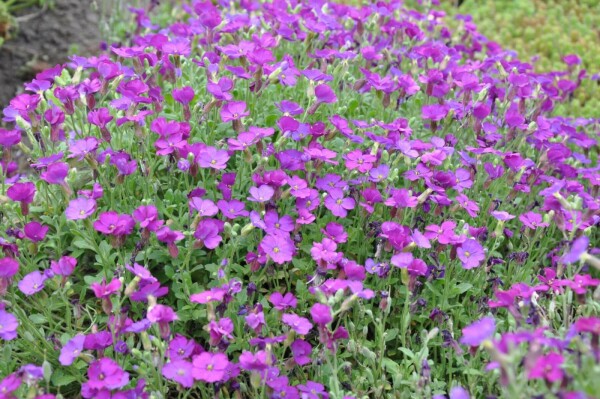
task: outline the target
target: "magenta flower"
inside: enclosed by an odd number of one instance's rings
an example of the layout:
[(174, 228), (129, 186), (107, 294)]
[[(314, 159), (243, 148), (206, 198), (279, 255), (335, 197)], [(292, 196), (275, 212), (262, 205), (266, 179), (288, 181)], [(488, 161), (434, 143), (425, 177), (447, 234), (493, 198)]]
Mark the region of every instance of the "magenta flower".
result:
[(561, 367), (564, 362), (563, 356), (558, 353), (552, 352), (545, 355), (540, 356), (529, 371), (528, 376), (529, 379), (544, 379), (550, 383), (564, 379), (564, 373)]
[(333, 319), (331, 311), (331, 308), (327, 305), (319, 303), (315, 303), (311, 308), (310, 313), (313, 321), (320, 326), (324, 326), (330, 323)]
[(312, 323), (307, 319), (299, 316), (295, 314), (282, 314), (282, 322), (291, 327), (297, 333), (301, 335), (306, 335), (312, 328)]
[(42, 225), (35, 221), (27, 223), (24, 227), (24, 231), (25, 237), (34, 242), (38, 242), (43, 241), (50, 227)]
[(478, 346), (486, 340), (490, 339), (493, 335), (495, 331), (495, 321), (493, 317), (485, 317), (477, 321), (464, 328), (462, 331), (463, 334), (460, 340), (461, 344), (472, 346)]
[(454, 221), (444, 221), (440, 226), (434, 225), (429, 225), (425, 228), (425, 232), (424, 234), (427, 239), (432, 240), (437, 238), (439, 243), (445, 245), (453, 243), (456, 241), (457, 237), (454, 231), (456, 224)]
[(16, 183), (7, 189), (7, 196), (13, 201), (21, 203), (21, 208), (23, 215), (28, 215), (28, 204), (33, 202), (36, 191), (35, 185), (29, 181), (24, 183)]
[(299, 366), (305, 365), (311, 362), (312, 346), (307, 342), (301, 339), (297, 339), (291, 344), (290, 348), (291, 348), (294, 360)]
[(101, 358), (89, 366), (88, 371), (88, 376), (89, 380), (83, 384), (88, 390), (101, 389), (105, 388), (110, 390), (122, 388), (129, 383), (129, 373), (125, 372), (115, 361), (109, 358)]
[(282, 264), (292, 260), (293, 255), (295, 252), (295, 246), (293, 241), (289, 237), (279, 234), (275, 235), (266, 235), (260, 245), (263, 251), (277, 264)]
[(159, 217), (157, 208), (153, 205), (148, 205), (146, 206), (141, 206), (134, 210), (133, 214), (133, 218), (139, 223), (141, 228), (146, 229), (149, 231), (156, 231), (165, 223), (157, 218)]
[(158, 324), (162, 339), (167, 339), (170, 335), (170, 330), (169, 323), (178, 320), (178, 316), (172, 308), (168, 306), (157, 304), (150, 309), (147, 314), (147, 318), (150, 322)]
[(259, 187), (251, 187), (249, 190), (251, 196), (246, 199), (252, 202), (268, 202), (273, 197), (275, 190), (268, 185), (262, 185)]
[(463, 268), (467, 269), (471, 269), (479, 266), (486, 256), (483, 248), (476, 239), (466, 239), (457, 250), (457, 255), (462, 262)]
[(212, 289), (199, 293), (190, 296), (190, 301), (195, 303), (206, 304), (210, 302), (221, 302), (227, 292), (221, 288), (212, 288)]
[(351, 170), (357, 169), (360, 173), (365, 173), (371, 170), (377, 158), (369, 153), (364, 154), (359, 150), (353, 150), (345, 155), (344, 157), (346, 161), (345, 163), (347, 168)]
[(45, 275), (38, 271), (34, 271), (24, 276), (22, 280), (18, 283), (18, 287), (21, 292), (29, 296), (34, 294), (44, 289), (44, 285), (47, 278)]
[[(17, 337), (17, 330), (19, 323), (17, 318), (12, 314), (5, 311), (4, 309), (0, 308), (0, 338), (7, 341), (11, 340)], [(2, 386), (0, 383), (0, 389)], [(4, 392), (0, 390), (0, 393)]]
[(328, 196), (325, 199), (324, 203), (326, 208), (330, 210), (333, 215), (341, 218), (345, 218), (350, 210), (354, 209), (355, 205), (355, 199), (348, 197), (344, 197), (343, 191), (339, 189), (331, 189)]
[(204, 352), (193, 358), (193, 365), (192, 374), (194, 379), (210, 383), (224, 381), (226, 371), (230, 364), (230, 363), (225, 354), (219, 353), (214, 354), (209, 352)]
[(106, 280), (101, 283), (92, 283), (90, 287), (94, 293), (97, 298), (107, 298), (116, 293), (120, 291), (122, 284), (120, 280), (115, 278), (110, 283), (106, 284)]
[(227, 165), (227, 162), (230, 158), (226, 150), (219, 150), (214, 147), (207, 146), (206, 148), (201, 151), (197, 159), (200, 167), (205, 168), (210, 168), (220, 170), (225, 169)]
[(61, 352), (59, 357), (59, 361), (61, 365), (66, 366), (71, 365), (80, 354), (84, 347), (85, 335), (81, 334), (78, 334), (70, 340), (62, 347)]
[(5, 278), (7, 279), (12, 277), (18, 272), (19, 268), (19, 264), (17, 260), (7, 257), (3, 257), (5, 258), (0, 258), (0, 278)]
[(168, 226), (164, 226), (156, 231), (156, 236), (159, 241), (166, 243), (170, 254), (174, 258), (178, 257), (179, 251), (175, 243), (175, 242), (183, 240), (185, 236), (182, 232), (178, 231), (172, 231)]
[(190, 388), (194, 385), (193, 368), (192, 363), (188, 361), (182, 360), (172, 360), (163, 366), (162, 371), (162, 375), (167, 378), (178, 383), (182, 386), (186, 388)]
[(80, 220), (85, 219), (91, 216), (96, 210), (96, 200), (89, 198), (81, 197), (74, 200), (71, 200), (65, 212), (66, 218), (69, 220)]
[(135, 225), (135, 221), (130, 215), (124, 214), (119, 214), (113, 211), (104, 212), (99, 215), (99, 219), (93, 224), (95, 230), (104, 234), (116, 236), (123, 236), (131, 234)]
[(68, 276), (72, 274), (77, 264), (77, 259), (69, 256), (63, 256), (57, 261), (51, 261), (51, 268), (52, 272), (56, 275), (64, 276)]
[(242, 101), (233, 101), (226, 103), (220, 111), (221, 119), (223, 122), (227, 122), (234, 121), (241, 119), (241, 118), (249, 116), (249, 112), (246, 109), (246, 103)]

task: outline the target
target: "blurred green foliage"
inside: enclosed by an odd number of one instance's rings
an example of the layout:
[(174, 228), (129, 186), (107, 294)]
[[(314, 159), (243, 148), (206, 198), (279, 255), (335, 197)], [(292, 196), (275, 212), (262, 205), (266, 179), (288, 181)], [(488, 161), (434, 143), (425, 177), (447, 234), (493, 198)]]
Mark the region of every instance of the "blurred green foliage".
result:
[[(566, 54), (578, 54), (583, 61), (580, 67), (587, 70), (588, 78), (600, 71), (600, 0), (464, 0), (459, 7), (457, 1), (441, 1), (442, 7), (448, 14), (447, 23), (452, 27), (457, 27), (459, 23), (452, 18), (458, 14), (468, 14), (473, 16), (473, 20), (482, 34), (506, 48), (516, 50), (520, 59), (528, 61), (539, 55), (535, 65), (536, 72), (544, 72), (567, 69), (562, 59)], [(558, 105), (555, 111), (557, 115), (591, 117), (600, 117), (600, 109), (599, 82), (585, 79), (571, 102)]]

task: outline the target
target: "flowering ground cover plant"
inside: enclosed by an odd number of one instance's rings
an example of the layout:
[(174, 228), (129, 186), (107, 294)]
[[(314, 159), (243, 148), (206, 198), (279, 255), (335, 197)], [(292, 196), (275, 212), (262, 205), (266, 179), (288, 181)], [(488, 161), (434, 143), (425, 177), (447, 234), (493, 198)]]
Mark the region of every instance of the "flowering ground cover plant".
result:
[[(9, 128), (0, 130), (2, 153), (0, 257), (0, 398), (264, 398), (537, 397), (588, 398), (600, 393), (600, 289), (597, 226), (600, 216), (597, 120), (550, 117), (553, 107), (578, 88), (579, 78), (571, 71), (540, 74), (478, 33), (471, 21), (464, 21), (465, 35), (456, 38), (445, 25), (442, 12), (434, 8), (407, 9), (400, 1), (354, 6), (318, 1), (213, 3), (194, 1), (175, 8), (132, 9), (136, 23), (129, 40), (96, 57), (77, 57), (38, 75), (3, 113)], [(28, 158), (26, 168), (18, 166), (20, 152)]]

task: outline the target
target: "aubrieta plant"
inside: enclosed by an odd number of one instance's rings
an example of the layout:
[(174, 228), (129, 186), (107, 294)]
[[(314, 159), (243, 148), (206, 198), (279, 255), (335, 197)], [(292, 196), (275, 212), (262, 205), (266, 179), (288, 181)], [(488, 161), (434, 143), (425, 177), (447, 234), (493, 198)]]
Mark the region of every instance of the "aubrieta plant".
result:
[(555, 104), (568, 100), (581, 82), (576, 69), (540, 74), (482, 35), (467, 18), (459, 38), (444, 25), (444, 13), (428, 4), (409, 10), (399, 1), (350, 6), (319, 0), (197, 2), (132, 9), (135, 21), (130, 38), (96, 57), (78, 57), (39, 74), (3, 112), (7, 128), (0, 130), (1, 167), (0, 194), (0, 398), (305, 398), (590, 398), (600, 393), (600, 267), (597, 225), (600, 219), (600, 168), (598, 164), (598, 120), (550, 117)]

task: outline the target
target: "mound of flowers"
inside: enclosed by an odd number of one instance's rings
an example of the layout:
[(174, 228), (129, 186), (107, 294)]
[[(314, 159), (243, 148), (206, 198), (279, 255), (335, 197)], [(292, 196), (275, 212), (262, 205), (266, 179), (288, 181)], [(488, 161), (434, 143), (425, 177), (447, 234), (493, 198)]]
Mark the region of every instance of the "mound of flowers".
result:
[(597, 226), (600, 216), (597, 120), (549, 117), (555, 104), (568, 100), (581, 82), (573, 68), (542, 75), (478, 33), (468, 17), (459, 38), (444, 25), (444, 12), (424, 6), (413, 10), (396, 1), (353, 6), (320, 1), (243, 2), (189, 2), (182, 5), (132, 9), (136, 24), (127, 42), (112, 45), (100, 57), (78, 57), (39, 74), (3, 112), (8, 128), (0, 130), (0, 377), (0, 398), (268, 398), (535, 397), (585, 398), (600, 393), (600, 289)]

